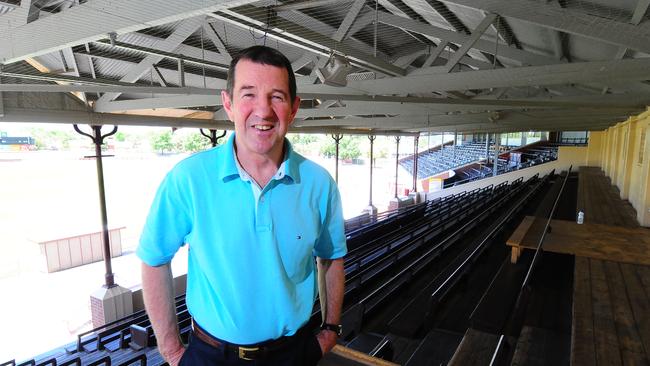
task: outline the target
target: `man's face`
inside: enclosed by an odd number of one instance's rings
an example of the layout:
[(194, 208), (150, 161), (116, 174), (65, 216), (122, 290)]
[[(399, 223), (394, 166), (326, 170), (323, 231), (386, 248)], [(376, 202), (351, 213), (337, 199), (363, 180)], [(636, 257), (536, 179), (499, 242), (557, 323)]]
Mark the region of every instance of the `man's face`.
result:
[(235, 125), (237, 154), (239, 158), (259, 157), (276, 158), (282, 153), (284, 137), (297, 112), (299, 104), (298, 96), (294, 101), (290, 100), (287, 70), (276, 66), (255, 63), (249, 60), (243, 59), (237, 63), (235, 71), (235, 83), (231, 97), (226, 91), (222, 91), (222, 99), (224, 107), (230, 119)]

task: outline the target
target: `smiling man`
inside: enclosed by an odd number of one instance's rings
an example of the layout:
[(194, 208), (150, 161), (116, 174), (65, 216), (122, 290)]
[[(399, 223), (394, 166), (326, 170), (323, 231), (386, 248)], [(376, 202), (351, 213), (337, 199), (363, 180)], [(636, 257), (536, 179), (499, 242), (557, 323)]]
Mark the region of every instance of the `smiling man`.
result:
[[(226, 90), (222, 92), (223, 106), (236, 129), (225, 145), (196, 154), (182, 161), (171, 170), (160, 185), (144, 227), (137, 253), (142, 262), (144, 301), (157, 338), (159, 351), (171, 365), (315, 365), (324, 353), (332, 349), (340, 332), (340, 316), (344, 284), (343, 256), (347, 253), (340, 196), (333, 179), (323, 168), (294, 152), (285, 137), (299, 107), (294, 73), (287, 58), (273, 48), (254, 46), (239, 53), (231, 62)], [(170, 263), (177, 250), (185, 243), (189, 246), (186, 302), (193, 319), (193, 331), (187, 349), (181, 342), (175, 314)], [(326, 319), (317, 335), (312, 334), (306, 326), (318, 292), (316, 266), (321, 274)]]

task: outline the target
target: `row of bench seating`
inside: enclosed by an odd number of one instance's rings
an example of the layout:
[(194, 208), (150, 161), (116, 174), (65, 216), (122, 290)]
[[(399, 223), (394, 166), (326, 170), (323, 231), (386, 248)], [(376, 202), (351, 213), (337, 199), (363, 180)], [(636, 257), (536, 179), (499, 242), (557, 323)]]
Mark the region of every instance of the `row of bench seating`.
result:
[[(432, 317), (437, 305), (443, 301), (445, 297), (451, 290), (469, 271), (498, 231), (530, 198), (546, 181), (540, 180), (536, 176), (529, 179), (528, 183), (523, 185), (521, 179), (513, 183), (509, 191), (504, 198), (506, 205), (514, 202), (512, 208), (506, 211), (501, 209), (505, 203), (499, 202), (492, 205), (482, 212), (477, 220), (482, 221), (489, 217), (492, 223), (485, 226), (478, 238), (473, 242), (462, 252), (436, 277), (426, 286), (419, 293), (414, 299), (391, 320), (388, 326), (392, 333), (407, 336), (412, 336), (416, 334), (421, 326), (428, 323), (427, 319)], [(518, 197), (523, 193), (523, 197)], [(495, 215), (499, 218), (495, 220)]]
[[(516, 264), (512, 263), (506, 258), (476, 307), (470, 317), (470, 327), (464, 337), (463, 342), (449, 364), (458, 365), (466, 364), (470, 360), (474, 360), (479, 363), (486, 362), (492, 359), (495, 364), (508, 364), (511, 357), (513, 364), (521, 364), (513, 358), (515, 344), (522, 328), (524, 314), (530, 297), (529, 288), (527, 284), (535, 267), (531, 252)], [(547, 194), (547, 199), (537, 208), (537, 215), (542, 217), (552, 215), (554, 207), (550, 207), (561, 193), (563, 179), (557, 179), (553, 184)], [(528, 352), (521, 349), (517, 357), (521, 359), (526, 359), (522, 354)], [(522, 344), (529, 345), (525, 340)], [(556, 351), (561, 352), (560, 347)], [(522, 336), (527, 337), (523, 332)]]
[[(77, 342), (30, 360), (21, 363), (18, 365), (35, 365), (112, 364), (131, 364), (140, 360), (141, 364), (147, 364), (146, 358), (150, 363), (156, 360), (161, 361), (160, 355), (150, 350), (156, 345), (155, 338), (147, 315), (144, 310), (135, 313), (130, 316), (78, 335)], [(384, 225), (393, 225), (408, 219), (408, 215), (417, 215), (417, 211), (431, 207), (437, 207), (448, 199), (434, 202), (430, 202), (386, 215), (384, 219), (377, 220), (374, 224), (347, 234), (353, 247), (350, 253), (355, 253), (354, 246), (355, 238), (381, 231)], [(182, 338), (186, 341), (189, 334), (191, 318), (186, 306), (184, 294), (176, 298), (176, 311)], [(15, 359), (0, 365), (16, 365)], [(349, 273), (355, 273), (352, 265), (345, 270)], [(134, 356), (123, 358), (122, 354)], [(144, 353), (139, 351), (148, 349), (149, 351)], [(314, 317), (319, 313), (315, 310)], [(319, 309), (317, 303), (314, 309)], [(136, 350), (136, 356), (132, 354)]]
[[(384, 215), (381, 219), (363, 227), (348, 231), (349, 254), (346, 259), (346, 293), (344, 322), (347, 322), (348, 336), (359, 331), (362, 317), (390, 297), (399, 286), (418, 274), (430, 261), (455, 242), (457, 237), (471, 225), (475, 225), (475, 218), (494, 202), (506, 200), (510, 191), (522, 185), (520, 180), (509, 186), (505, 183), (430, 201)], [(161, 364), (162, 360), (155, 349), (155, 339), (147, 315), (142, 311), (129, 317), (80, 335), (76, 343), (26, 362), (20, 365), (103, 364), (127, 365), (132, 364)], [(190, 318), (183, 295), (176, 298), (176, 309), (182, 336), (186, 341), (190, 330)], [(320, 307), (316, 303), (312, 316), (312, 324), (317, 325), (320, 320)], [(388, 341), (383, 346), (377, 345), (376, 354), (381, 355), (391, 348)], [(16, 365), (11, 360), (3, 365)]]
[[(471, 246), (462, 254), (458, 258), (457, 263), (452, 263), (447, 270), (436, 278), (433, 286), (429, 286), (422, 292), (425, 303), (430, 304), (420, 308), (435, 309), (432, 305), (442, 300), (453, 284), (457, 283), (463, 275), (484, 249), (486, 241), (490, 239), (503, 225), (505, 219), (487, 229), (491, 231), (479, 237), (485, 238), (477, 245)], [(389, 349), (391, 353), (396, 352), (412, 352), (407, 365), (420, 365), (423, 360), (429, 360), (428, 355), (432, 354), (432, 348), (439, 347), (428, 341), (441, 337), (440, 331), (432, 330), (426, 338), (415, 348), (412, 343), (403, 346), (411, 349), (404, 351), (400, 351), (386, 343), (393, 341), (404, 343), (404, 339), (390, 333), (383, 338), (375, 336), (377, 344), (376, 348)], [(388, 328), (392, 330), (399, 328), (406, 330), (405, 335), (412, 336), (422, 324), (427, 322), (421, 318), (431, 315), (426, 312), (417, 311), (414, 307), (408, 306), (388, 324)], [(509, 197), (504, 197), (501, 202), (506, 203), (518, 195), (524, 195), (506, 215), (509, 220), (516, 211), (522, 207), (522, 203), (526, 201), (545, 183), (534, 178), (525, 184), (520, 184), (521, 180), (511, 186), (512, 190), (508, 190)], [(389, 290), (396, 290), (401, 286), (391, 286), (394, 283), (401, 285), (408, 281), (400, 281), (400, 275), (390, 278), (385, 287)], [(460, 228), (448, 238), (454, 238), (462, 235), (465, 228)], [(366, 339), (366, 349), (368, 336), (363, 334), (355, 339), (347, 346), (354, 347), (357, 340), (363, 335)], [(458, 340), (458, 336), (451, 334), (443, 334), (446, 338)], [(486, 210), (483, 217), (492, 217), (489, 213), (494, 211)], [(359, 308), (351, 310), (359, 313), (363, 313)], [(403, 317), (411, 317), (416, 321), (409, 321)], [(535, 184), (530, 191), (531, 184)], [(474, 218), (473, 222), (480, 221)], [(434, 289), (428, 293), (428, 289)], [(495, 208), (495, 204), (490, 208)], [(452, 271), (452, 275), (447, 274)], [(373, 352), (378, 350), (374, 348)]]
[[(480, 205), (469, 200), (469, 206), (462, 206), (462, 213), (457, 211), (451, 215), (458, 218), (456, 222), (447, 222), (446, 226), (455, 228), (439, 239), (433, 240), (440, 231), (429, 232), (428, 240), (437, 243), (425, 249), (424, 253), (410, 258), (403, 266), (391, 272), (389, 264), (394, 267), (397, 258), (404, 253), (413, 252), (413, 248), (421, 244), (414, 240), (407, 244), (400, 240), (396, 241), (404, 246), (403, 252), (398, 252), (390, 259), (382, 259), (385, 263), (382, 267), (382, 273), (395, 273), (387, 279), (383, 275), (379, 285), (357, 303), (348, 308), (344, 313), (343, 319), (347, 329), (348, 337), (351, 332), (360, 330), (360, 325), (363, 321), (363, 316), (367, 314), (416, 276), (429, 262), (441, 254), (441, 252), (458, 240), (463, 234), (478, 224), (477, 216), (482, 216), (484, 220), (489, 217), (490, 213), (505, 204), (515, 195), (524, 192), (528, 192), (527, 197), (534, 192), (525, 190), (536, 178), (524, 185), (520, 180), (509, 187), (502, 185), (494, 189), (494, 196), (492, 200), (483, 198)], [(450, 281), (445, 280), (443, 285), (438, 287), (431, 296), (435, 299), (441, 299), (448, 290), (451, 283), (458, 280), (454, 279)], [(377, 345), (378, 349), (373, 350), (392, 348), (386, 344), (386, 339), (382, 339)], [(406, 327), (412, 330), (418, 328), (411, 323)], [(474, 256), (478, 253), (477, 247), (472, 249)], [(354, 290), (354, 286), (347, 286), (350, 292)], [(413, 314), (408, 310), (404, 309), (404, 314)], [(354, 341), (347, 346), (354, 347)], [(455, 270), (456, 275), (463, 271)], [(396, 320), (394, 324), (398, 324), (401, 320)], [(481, 215), (473, 215), (478, 211)], [(473, 205), (477, 208), (467, 207)]]

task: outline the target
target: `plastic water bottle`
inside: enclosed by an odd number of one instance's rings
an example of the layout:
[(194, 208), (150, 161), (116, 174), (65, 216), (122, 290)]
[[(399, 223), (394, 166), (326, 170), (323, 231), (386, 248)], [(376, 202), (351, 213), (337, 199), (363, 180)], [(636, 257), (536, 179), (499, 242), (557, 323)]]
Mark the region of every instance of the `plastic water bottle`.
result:
[(577, 219), (577, 224), (583, 224), (584, 222), (584, 213), (582, 210), (578, 212)]

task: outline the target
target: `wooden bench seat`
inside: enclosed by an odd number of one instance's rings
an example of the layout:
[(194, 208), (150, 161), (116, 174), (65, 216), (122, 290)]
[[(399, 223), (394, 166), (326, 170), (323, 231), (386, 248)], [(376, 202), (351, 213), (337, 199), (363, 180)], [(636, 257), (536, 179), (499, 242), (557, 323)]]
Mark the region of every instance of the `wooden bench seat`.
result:
[(570, 364), (568, 357), (569, 353), (567, 336), (546, 329), (528, 326), (524, 326), (518, 339), (513, 356), (511, 366), (525, 366), (562, 365)]
[(453, 333), (445, 330), (440, 330), (434, 329), (428, 333), (418, 346), (404, 366), (433, 365), (444, 365), (452, 358), (455, 350), (462, 340), (462, 334)]
[(451, 360), (449, 361), (448, 366), (482, 365), (489, 365), (498, 343), (500, 336), (495, 334), (484, 332), (469, 328), (466, 332), (460, 344), (456, 350)]

